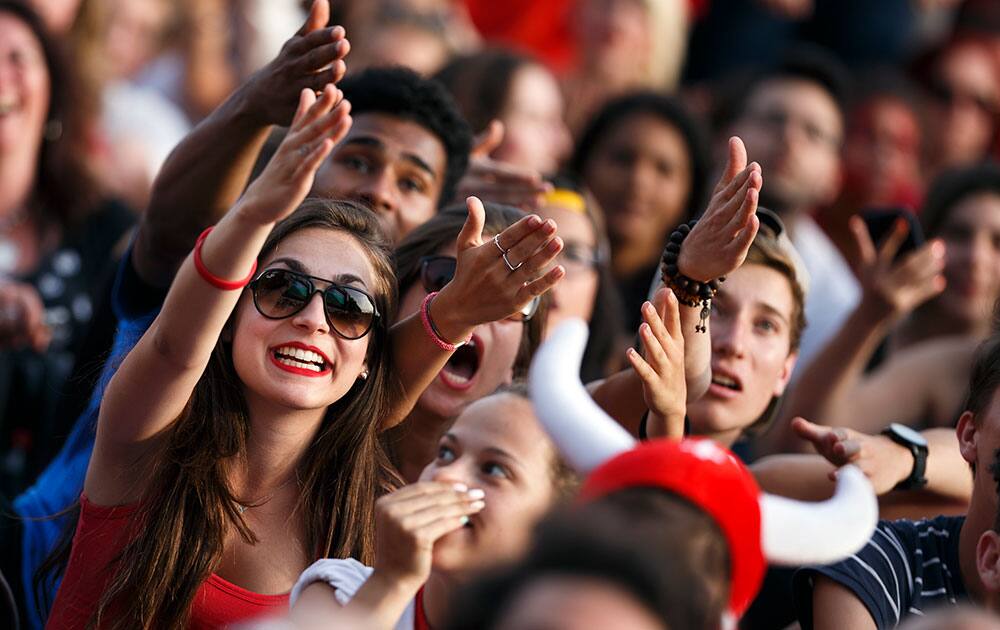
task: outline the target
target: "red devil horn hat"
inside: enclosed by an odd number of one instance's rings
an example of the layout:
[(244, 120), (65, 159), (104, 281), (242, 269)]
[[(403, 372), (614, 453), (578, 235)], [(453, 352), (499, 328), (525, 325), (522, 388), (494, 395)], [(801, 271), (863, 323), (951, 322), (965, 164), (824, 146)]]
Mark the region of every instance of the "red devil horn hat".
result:
[(654, 440), (639, 444), (592, 400), (577, 375), (588, 335), (586, 325), (578, 319), (562, 324), (540, 348), (530, 369), (529, 380), (532, 400), (539, 419), (568, 462), (587, 477), (581, 491), (581, 500), (592, 500), (629, 487), (658, 487), (681, 496), (712, 516), (727, 540), (731, 557), (729, 613), (737, 618), (743, 614), (758, 592), (768, 563), (790, 566), (831, 563), (852, 555), (868, 541), (877, 523), (878, 509), (875, 494), (865, 475), (853, 465), (841, 468), (834, 497), (819, 503), (802, 502), (762, 493), (749, 470), (731, 453), (708, 439)]

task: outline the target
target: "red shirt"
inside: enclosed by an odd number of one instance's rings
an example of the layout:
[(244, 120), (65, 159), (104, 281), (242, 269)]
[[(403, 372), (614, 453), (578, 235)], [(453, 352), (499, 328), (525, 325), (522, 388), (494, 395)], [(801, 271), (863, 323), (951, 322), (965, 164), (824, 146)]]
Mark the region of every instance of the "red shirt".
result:
[[(69, 562), (45, 628), (60, 629), (85, 627), (112, 577), (114, 570), (108, 566), (127, 541), (127, 529), (136, 505), (114, 506), (100, 506), (90, 503), (85, 496), (80, 496), (81, 512), (74, 538)], [(288, 610), (288, 594), (264, 595), (248, 591), (213, 574), (199, 587), (192, 605), (189, 629), (206, 630), (270, 614), (281, 614)]]

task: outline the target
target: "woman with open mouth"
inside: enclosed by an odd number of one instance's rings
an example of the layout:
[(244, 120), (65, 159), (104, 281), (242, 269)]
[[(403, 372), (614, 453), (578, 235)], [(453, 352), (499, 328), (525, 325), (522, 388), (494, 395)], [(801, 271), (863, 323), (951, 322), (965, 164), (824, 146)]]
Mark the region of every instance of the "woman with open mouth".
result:
[(377, 505), (378, 548), (373, 569), (351, 559), (319, 560), (303, 574), (293, 591), (293, 616), (322, 622), (323, 627), (338, 627), (346, 616), (359, 627), (411, 629), (441, 627), (454, 592), (481, 571), (517, 560), (527, 548), (533, 526), (555, 504), (575, 490), (575, 474), (566, 466), (535, 416), (524, 386), (517, 385), (470, 404), (439, 442), (435, 459), (422, 470), (418, 481), (380, 499)]
[[(460, 413), (466, 405), (494, 392), (499, 387), (525, 374), (533, 352), (541, 342), (545, 315), (541, 298), (533, 298), (522, 308), (503, 318), (476, 326), (469, 336), (464, 336), (447, 363), (422, 393), (403, 424), (389, 433), (388, 442), (397, 467), (407, 481), (414, 481), (426, 465), (433, 460), (443, 428)], [(456, 275), (456, 240), (465, 223), (467, 214), (464, 208), (454, 207), (444, 210), (406, 237), (396, 250), (396, 267), (400, 290), (400, 319), (406, 318), (421, 309), (427, 297), (442, 290)], [(557, 225), (551, 219), (544, 221), (533, 215), (527, 216), (515, 208), (486, 202), (483, 240), (493, 239), (502, 252), (506, 246), (500, 235), (517, 223), (534, 220), (542, 225), (538, 231), (548, 236), (544, 243), (526, 243), (527, 249), (513, 248), (503, 253), (513, 274), (523, 274), (526, 281), (540, 274), (562, 250), (562, 240), (555, 235)], [(428, 308), (435, 322), (450, 316), (446, 309), (435, 310), (434, 305), (444, 305), (434, 297)], [(543, 278), (562, 278), (565, 274), (563, 266), (556, 266), (544, 274)]]

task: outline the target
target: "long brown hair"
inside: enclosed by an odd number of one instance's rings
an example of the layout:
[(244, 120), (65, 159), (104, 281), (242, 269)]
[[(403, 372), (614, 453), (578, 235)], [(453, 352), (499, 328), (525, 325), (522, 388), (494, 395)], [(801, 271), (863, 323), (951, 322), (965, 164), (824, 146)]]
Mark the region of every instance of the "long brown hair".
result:
[[(196, 592), (219, 564), (227, 532), (234, 530), (249, 544), (257, 539), (236, 507), (238, 498), (229, 484), (230, 473), (245, 455), (250, 429), (247, 406), (231, 359), (231, 344), (220, 340), (181, 417), (170, 427), (154, 473), (130, 524), (133, 536), (114, 560), (115, 574), (91, 618), (90, 627), (102, 626), (110, 618), (109, 628), (178, 628), (186, 625)], [(331, 405), (297, 472), (301, 496), (296, 508), (303, 516), (307, 553), (338, 557), (353, 557), (370, 564), (375, 549), (373, 508), (376, 497), (400, 483), (377, 439), (378, 420), (385, 415), (393, 382), (388, 364), (387, 333), (396, 309), (396, 288), (388, 245), (373, 214), (349, 202), (310, 199), (272, 231), (259, 256), (261, 262), (288, 236), (307, 227), (342, 231), (354, 237), (366, 251), (375, 272), (374, 298), (380, 315), (370, 333), (367, 362), (370, 377), (358, 380), (347, 394)]]

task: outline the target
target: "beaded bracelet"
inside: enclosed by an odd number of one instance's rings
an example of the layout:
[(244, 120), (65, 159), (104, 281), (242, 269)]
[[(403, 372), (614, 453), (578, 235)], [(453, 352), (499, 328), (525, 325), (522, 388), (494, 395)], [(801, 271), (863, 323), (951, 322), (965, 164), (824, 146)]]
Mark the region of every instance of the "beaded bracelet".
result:
[(231, 281), (220, 278), (209, 271), (202, 260), (201, 252), (203, 244), (208, 235), (212, 230), (214, 226), (210, 226), (203, 231), (197, 240), (193, 252), (193, 258), (196, 269), (201, 277), (207, 282), (218, 289), (226, 291), (241, 290), (250, 283), (257, 269), (257, 260), (253, 262), (249, 275), (245, 279), (237, 281)]
[(711, 312), (711, 300), (716, 295), (720, 283), (725, 281), (725, 276), (707, 282), (697, 281), (681, 274), (678, 266), (678, 262), (682, 244), (697, 222), (693, 220), (688, 223), (679, 225), (671, 234), (662, 255), (661, 272), (663, 281), (675, 294), (680, 303), (690, 307), (701, 306), (700, 323), (695, 328), (695, 332), (707, 332), (706, 322)]
[(467, 344), (470, 340), (464, 340), (457, 343), (453, 344), (444, 339), (435, 326), (430, 316), (429, 308), (432, 301), (438, 294), (438, 292), (431, 292), (426, 296), (421, 305), (420, 310), (420, 314), (424, 329), (427, 334), (438, 347), (448, 352), (454, 352), (457, 348)]

